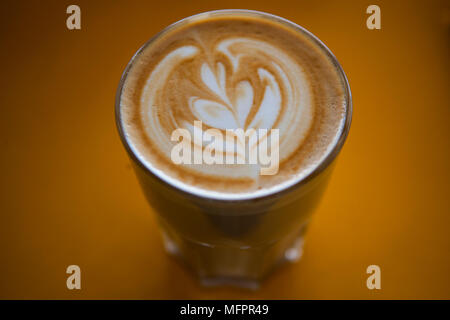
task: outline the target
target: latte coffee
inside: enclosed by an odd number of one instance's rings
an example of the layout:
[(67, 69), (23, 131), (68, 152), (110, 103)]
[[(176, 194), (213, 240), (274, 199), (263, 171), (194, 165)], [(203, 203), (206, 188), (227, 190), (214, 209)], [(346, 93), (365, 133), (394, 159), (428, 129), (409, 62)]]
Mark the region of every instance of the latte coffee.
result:
[[(346, 110), (345, 84), (331, 58), (317, 40), (285, 23), (264, 17), (259, 17), (242, 14), (227, 15), (205, 15), (187, 23), (181, 23), (168, 29), (142, 49), (135, 58), (123, 86), (120, 104), (122, 121), (125, 133), (136, 154), (155, 173), (184, 188), (204, 192), (251, 194), (267, 192), (308, 175), (327, 155), (335, 144), (343, 128)], [(260, 175), (260, 164), (216, 164), (195, 163), (185, 164), (174, 163), (171, 158), (172, 151), (177, 142), (172, 139), (173, 131), (182, 127), (194, 136), (196, 130), (202, 135), (208, 134), (208, 129), (217, 129), (225, 135), (227, 130), (268, 129), (268, 135), (247, 140), (250, 149), (270, 139), (270, 129), (278, 129), (278, 144), (270, 146), (278, 148), (279, 164), (276, 174)], [(221, 144), (213, 152), (245, 158), (245, 148), (229, 148)], [(203, 152), (207, 145), (192, 140), (189, 147), (193, 154), (196, 148)], [(194, 127), (195, 121), (201, 121), (201, 127)], [(238, 141), (237, 146), (245, 145), (245, 141)]]
[(120, 82), (116, 100), (116, 117), (120, 136), (128, 152), (145, 196), (158, 218), (167, 251), (180, 258), (195, 271), (204, 284), (232, 284), (255, 287), (264, 276), (282, 261), (295, 261), (301, 256), (304, 231), (324, 190), (336, 157), (345, 141), (351, 121), (351, 94), (345, 75), (335, 58), (322, 42), (304, 29), (286, 20), (266, 13), (244, 10), (221, 10), (201, 14), (184, 19), (163, 30), (140, 49), (129, 63)]

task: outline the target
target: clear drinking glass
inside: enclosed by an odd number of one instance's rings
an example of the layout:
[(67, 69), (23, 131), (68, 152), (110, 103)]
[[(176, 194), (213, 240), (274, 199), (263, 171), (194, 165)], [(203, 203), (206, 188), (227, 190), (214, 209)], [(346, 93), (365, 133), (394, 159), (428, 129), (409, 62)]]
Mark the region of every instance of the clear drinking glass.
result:
[[(130, 157), (137, 176), (147, 200), (157, 215), (167, 252), (177, 257), (193, 270), (203, 285), (214, 285), (229, 284), (242, 287), (257, 288), (261, 280), (282, 262), (298, 260), (302, 254), (303, 236), (314, 208), (318, 203), (326, 185), (336, 157), (341, 149), (348, 133), (351, 121), (352, 109), (351, 91), (345, 73), (331, 51), (318, 39), (307, 30), (285, 19), (265, 13), (247, 10), (220, 10), (200, 14), (180, 20), (165, 29), (147, 42), (137, 52), (126, 67), (119, 84), (116, 99), (116, 122), (121, 139)], [(155, 175), (133, 151), (124, 133), (120, 109), (121, 92), (130, 67), (143, 49), (152, 44), (154, 40), (173, 28), (210, 16), (235, 14), (255, 16), (285, 25), (310, 38), (330, 57), (343, 82), (347, 107), (344, 124), (338, 140), (324, 160), (307, 176), (294, 182), (282, 190), (260, 196), (226, 195), (222, 197), (213, 197), (178, 188), (159, 176)]]

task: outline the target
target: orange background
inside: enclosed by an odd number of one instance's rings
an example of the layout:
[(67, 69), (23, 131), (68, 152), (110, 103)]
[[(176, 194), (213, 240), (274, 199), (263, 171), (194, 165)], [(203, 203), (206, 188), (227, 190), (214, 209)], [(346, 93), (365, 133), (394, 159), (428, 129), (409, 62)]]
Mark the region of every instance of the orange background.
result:
[[(449, 37), (450, 13), (445, 1), (234, 1), (78, 1), (27, 1), (2, 3), (0, 24), (1, 100), (0, 134), (2, 175), (0, 189), (0, 298), (127, 298), (142, 299), (187, 298), (191, 299), (240, 298), (313, 299), (319, 298), (366, 299), (395, 298), (450, 298), (450, 203), (449, 199), (450, 161)], [(280, 268), (255, 292), (230, 288), (201, 288), (188, 271), (164, 253), (154, 214), (150, 213), (117, 133), (114, 120), (115, 91), (122, 71), (134, 52), (151, 36), (172, 22), (199, 12), (221, 8), (244, 8), (270, 12), (298, 23), (317, 35), (334, 52), (348, 76), (353, 93), (354, 110), (352, 127), (327, 191), (307, 235), (303, 259), (298, 263)], [(66, 6), (78, 3), (82, 13), (82, 31), (69, 31), (66, 27)], [(70, 291), (66, 288), (66, 266), (79, 264), (82, 274), (82, 289)], [(377, 3), (381, 8), (382, 30), (366, 29), (366, 7)], [(367, 290), (365, 269), (373, 263), (381, 267), (381, 290)]]

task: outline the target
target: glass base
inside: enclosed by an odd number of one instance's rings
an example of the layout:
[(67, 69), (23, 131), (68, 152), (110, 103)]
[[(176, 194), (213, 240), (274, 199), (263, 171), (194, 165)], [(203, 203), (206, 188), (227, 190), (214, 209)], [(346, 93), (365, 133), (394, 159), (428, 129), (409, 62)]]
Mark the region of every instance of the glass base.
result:
[(268, 245), (253, 247), (216, 246), (192, 241), (169, 235), (168, 231), (164, 230), (162, 233), (166, 252), (170, 255), (175, 257), (190, 268), (198, 276), (200, 284), (206, 287), (231, 286), (253, 290), (257, 290), (260, 286), (262, 280), (277, 267), (287, 262), (293, 263), (299, 260), (303, 254), (304, 232), (304, 227), (301, 231), (292, 237), (288, 237), (276, 243)]

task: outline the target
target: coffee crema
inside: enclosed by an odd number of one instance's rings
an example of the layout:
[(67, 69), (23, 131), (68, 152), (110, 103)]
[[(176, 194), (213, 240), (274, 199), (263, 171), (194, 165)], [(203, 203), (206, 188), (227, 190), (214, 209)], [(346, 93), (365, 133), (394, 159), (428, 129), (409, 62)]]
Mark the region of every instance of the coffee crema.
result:
[[(128, 72), (120, 95), (120, 118), (125, 136), (138, 158), (158, 176), (176, 185), (215, 193), (255, 193), (276, 188), (291, 181), (297, 181), (311, 172), (327, 155), (336, 143), (344, 124), (346, 109), (345, 83), (332, 59), (319, 42), (293, 25), (265, 16), (234, 12), (233, 14), (199, 15), (170, 27), (143, 47), (134, 59)], [(260, 175), (260, 164), (175, 164), (171, 159), (171, 152), (176, 142), (171, 139), (172, 133), (181, 127), (194, 134), (206, 135), (208, 129), (219, 129), (225, 136), (227, 130), (242, 129), (267, 129), (268, 134), (248, 141), (236, 140), (236, 147), (216, 146), (213, 152), (245, 159), (248, 149), (259, 147), (270, 140), (270, 129), (278, 129), (279, 168), (275, 175)], [(192, 145), (192, 153), (196, 148), (201, 151), (208, 146), (193, 140), (187, 142)], [(193, 125), (195, 121), (202, 121), (202, 128)]]

